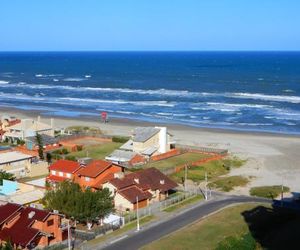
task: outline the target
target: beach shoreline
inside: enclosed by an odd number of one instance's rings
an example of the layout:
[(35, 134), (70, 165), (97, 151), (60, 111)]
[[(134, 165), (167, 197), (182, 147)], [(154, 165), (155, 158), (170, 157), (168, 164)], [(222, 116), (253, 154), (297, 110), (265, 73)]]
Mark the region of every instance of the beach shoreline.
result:
[(299, 183), (300, 175), (300, 136), (258, 132), (254, 133), (250, 132), (230, 131), (219, 129), (207, 129), (171, 124), (157, 124), (146, 122), (125, 119), (111, 118), (109, 123), (104, 124), (100, 122), (100, 113), (98, 118), (94, 117), (82, 117), (76, 118), (52, 116), (43, 116), (41, 111), (24, 111), (17, 109), (0, 107), (0, 115), (12, 115), (21, 118), (35, 118), (41, 114), (41, 120), (49, 123), (51, 117), (54, 118), (55, 127), (62, 128), (78, 125), (98, 127), (106, 134), (111, 135), (116, 135), (129, 136), (134, 128), (138, 126), (167, 126), (170, 133), (173, 134), (177, 144), (228, 149), (230, 153), (244, 159), (247, 159), (247, 163), (243, 167), (231, 170), (230, 175), (240, 175), (248, 177), (252, 180), (246, 188), (237, 188), (234, 192), (241, 194), (248, 194), (249, 188), (254, 186), (273, 185), (279, 185), (283, 184), (291, 188), (292, 192), (300, 192), (300, 187)]

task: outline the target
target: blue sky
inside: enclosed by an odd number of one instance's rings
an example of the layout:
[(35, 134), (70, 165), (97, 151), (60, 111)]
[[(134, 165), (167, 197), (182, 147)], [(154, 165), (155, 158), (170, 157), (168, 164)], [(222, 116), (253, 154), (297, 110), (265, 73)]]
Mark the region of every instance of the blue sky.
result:
[(294, 0), (172, 0), (0, 0), (0, 51), (11, 51), (88, 50), (300, 50), (300, 0)]

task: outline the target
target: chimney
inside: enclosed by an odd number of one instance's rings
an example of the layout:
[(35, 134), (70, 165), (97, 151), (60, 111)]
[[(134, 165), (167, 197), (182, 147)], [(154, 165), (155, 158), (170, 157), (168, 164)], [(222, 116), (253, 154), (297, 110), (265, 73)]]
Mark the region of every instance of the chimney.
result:
[(160, 179), (160, 184), (163, 185), (165, 184), (165, 180), (163, 178), (161, 181)]
[(28, 219), (32, 219), (34, 217), (35, 213), (36, 212), (32, 211), (28, 214)]
[(50, 120), (52, 130), (54, 127), (54, 119), (52, 118)]
[(138, 185), (139, 183), (139, 178), (134, 178), (134, 183), (135, 181)]
[(40, 122), (41, 118), (39, 115), (37, 118), (37, 122)]

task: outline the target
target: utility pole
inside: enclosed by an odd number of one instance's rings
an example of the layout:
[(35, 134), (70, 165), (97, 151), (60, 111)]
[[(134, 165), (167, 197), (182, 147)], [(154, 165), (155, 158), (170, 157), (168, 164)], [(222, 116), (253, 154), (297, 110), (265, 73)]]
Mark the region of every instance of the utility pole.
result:
[(281, 207), (283, 207), (283, 190), (284, 192), (283, 183), (283, 177), (282, 175), (282, 179), (281, 192)]
[(208, 200), (208, 196), (207, 183), (207, 172), (205, 172), (205, 200)]
[(70, 222), (68, 219), (68, 225), (67, 223), (68, 229), (68, 250), (71, 250), (71, 244), (70, 231)]
[(138, 196), (136, 196), (136, 209), (137, 223), (137, 227), (136, 231), (138, 232), (140, 230), (139, 217), (139, 209), (138, 200)]
[(185, 168), (184, 181), (184, 191), (187, 191), (187, 185), (186, 187), (187, 181), (187, 164), (185, 164)]

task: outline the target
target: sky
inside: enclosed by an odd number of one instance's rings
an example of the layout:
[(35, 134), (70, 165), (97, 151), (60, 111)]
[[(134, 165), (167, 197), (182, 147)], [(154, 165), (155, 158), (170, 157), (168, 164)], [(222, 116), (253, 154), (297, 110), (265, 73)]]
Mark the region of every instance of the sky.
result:
[(294, 0), (158, 0), (0, 0), (0, 51), (124, 51), (140, 50), (144, 51), (171, 50), (197, 50), (201, 51), (220, 50), (300, 50), (300, 0)]

